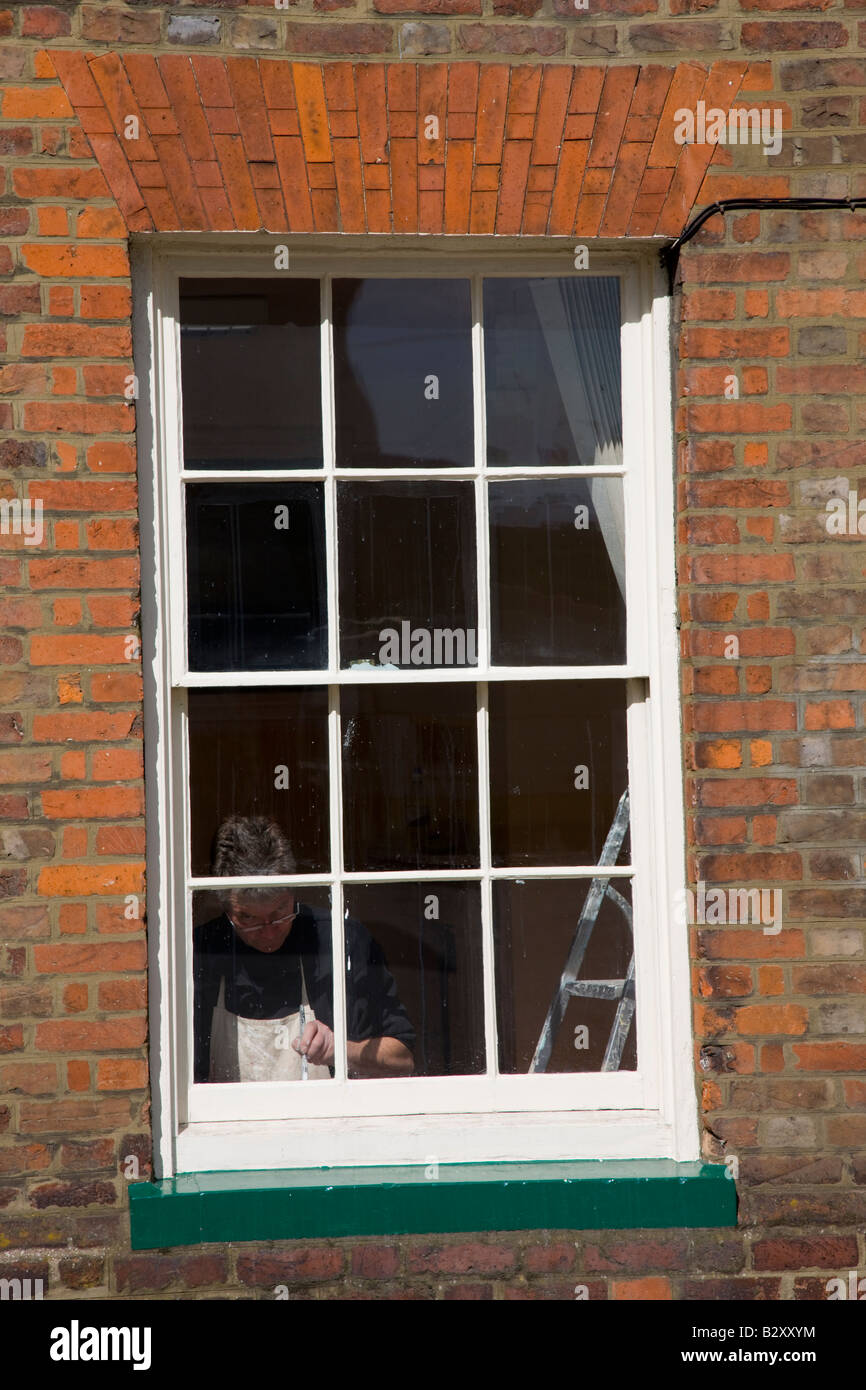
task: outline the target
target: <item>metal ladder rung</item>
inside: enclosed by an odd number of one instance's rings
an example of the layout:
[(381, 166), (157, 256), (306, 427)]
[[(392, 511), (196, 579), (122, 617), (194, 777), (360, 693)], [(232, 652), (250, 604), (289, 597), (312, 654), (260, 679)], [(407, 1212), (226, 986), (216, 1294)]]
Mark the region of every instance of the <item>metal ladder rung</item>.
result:
[(566, 987), (566, 993), (573, 997), (582, 997), (609, 1000), (617, 1000), (622, 997), (625, 980), (571, 981)]

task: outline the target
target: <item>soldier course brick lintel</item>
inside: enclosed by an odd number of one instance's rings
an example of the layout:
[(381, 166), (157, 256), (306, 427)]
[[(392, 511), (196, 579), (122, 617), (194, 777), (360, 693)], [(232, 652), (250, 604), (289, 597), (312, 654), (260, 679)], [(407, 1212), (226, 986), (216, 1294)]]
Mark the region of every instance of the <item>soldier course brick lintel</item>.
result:
[(697, 207), (731, 196), (787, 196), (787, 175), (731, 172), (731, 151), (722, 146), (676, 143), (674, 112), (703, 103), (724, 110), (757, 102), (770, 83), (769, 64), (729, 58), (712, 64), (620, 65), (296, 62), (286, 59), (108, 52), (97, 56), (57, 48), (48, 54), (130, 232), (245, 230), (294, 233), (505, 235), (603, 237), (676, 237)]

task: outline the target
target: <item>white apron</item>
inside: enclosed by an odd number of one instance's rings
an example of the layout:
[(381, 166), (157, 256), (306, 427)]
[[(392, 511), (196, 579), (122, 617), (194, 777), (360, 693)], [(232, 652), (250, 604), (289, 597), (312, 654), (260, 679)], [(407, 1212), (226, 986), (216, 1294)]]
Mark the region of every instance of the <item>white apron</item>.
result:
[[(291, 1044), (301, 1035), (300, 1011), (279, 1018), (261, 1019), (245, 1018), (227, 1011), (224, 1003), (225, 977), (220, 980), (219, 998), (213, 1012), (209, 1082), (284, 1081), (303, 1079), (303, 1059)], [(303, 967), (301, 965), (301, 998), (306, 1024), (316, 1018), (307, 996)], [(307, 1079), (330, 1079), (330, 1071), (327, 1066), (307, 1062)]]

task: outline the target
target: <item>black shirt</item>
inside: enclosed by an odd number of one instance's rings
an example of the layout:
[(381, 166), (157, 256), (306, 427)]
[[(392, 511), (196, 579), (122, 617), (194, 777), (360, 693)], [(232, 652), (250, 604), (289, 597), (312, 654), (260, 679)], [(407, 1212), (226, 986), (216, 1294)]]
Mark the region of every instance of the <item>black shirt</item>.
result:
[[(298, 962), (302, 962), (307, 994), (316, 1018), (333, 1029), (333, 1007), (330, 914), (298, 903), (298, 914), (285, 941), (276, 952), (261, 952), (243, 941), (224, 914), (194, 930), (194, 995), (195, 1083), (208, 1082), (209, 1075), (212, 1016), (218, 999), (221, 979), (225, 980), (224, 1005), (229, 1012), (253, 1019), (278, 1018), (298, 1011), (301, 1001), (301, 976)], [(413, 1051), (416, 1038), (381, 949), (359, 921), (345, 919), (347, 1018), (347, 1038), (353, 1042), (381, 1036), (395, 1037)]]

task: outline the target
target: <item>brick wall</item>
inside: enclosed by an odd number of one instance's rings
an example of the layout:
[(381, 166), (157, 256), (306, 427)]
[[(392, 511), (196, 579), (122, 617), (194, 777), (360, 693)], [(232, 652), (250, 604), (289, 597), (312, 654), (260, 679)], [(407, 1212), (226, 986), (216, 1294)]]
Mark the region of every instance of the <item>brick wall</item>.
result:
[[(138, 579), (134, 407), (123, 395), (132, 369), (127, 224), (116, 195), (124, 170), (111, 164), (111, 129), (84, 129), (45, 51), (375, 58), (423, 58), (625, 68), (640, 63), (738, 61), (757, 100), (786, 109), (783, 151), (771, 160), (753, 146), (718, 151), (705, 187), (695, 187), (681, 223), (708, 198), (752, 192), (826, 197), (865, 194), (866, 28), (855, 5), (745, 0), (724, 8), (696, 0), (594, 0), (579, 14), (564, 0), (303, 1), (290, 5), (18, 5), (0, 12), (0, 272), (1, 276), (0, 496), (44, 502), (44, 540), (0, 535), (0, 1262), (3, 1272), (49, 1278), (54, 1296), (209, 1295), (268, 1296), (277, 1283), (309, 1297), (572, 1297), (578, 1283), (594, 1298), (824, 1298), (826, 1279), (866, 1265), (862, 1231), (866, 1202), (866, 986), (862, 707), (866, 680), (860, 653), (866, 606), (861, 540), (827, 534), (825, 501), (856, 489), (864, 468), (866, 302), (862, 212), (751, 211), (713, 218), (683, 251), (676, 305), (679, 530), (689, 882), (784, 889), (783, 929), (694, 927), (695, 1081), (707, 1156), (739, 1158), (740, 1229), (722, 1232), (532, 1233), (393, 1241), (281, 1242), (274, 1246), (130, 1254), (123, 1163), (132, 1154), (149, 1176), (145, 928), (129, 904), (144, 888), (141, 678), (137, 653)], [(624, 193), (595, 191), (613, 216)]]

